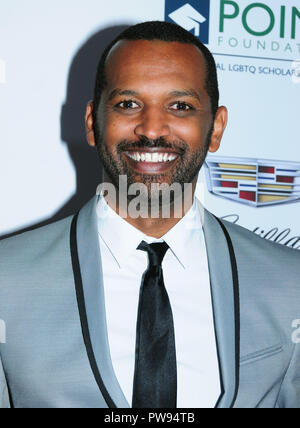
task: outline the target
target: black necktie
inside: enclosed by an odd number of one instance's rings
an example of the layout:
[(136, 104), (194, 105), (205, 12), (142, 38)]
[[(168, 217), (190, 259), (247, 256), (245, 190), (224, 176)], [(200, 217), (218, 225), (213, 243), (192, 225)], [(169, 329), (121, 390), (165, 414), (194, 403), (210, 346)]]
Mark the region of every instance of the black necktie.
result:
[(135, 408), (176, 408), (177, 382), (177, 374), (174, 329), (172, 312), (167, 292), (165, 288), (161, 263), (169, 247), (165, 242), (148, 244), (144, 241), (136, 248), (147, 252), (149, 262), (148, 267), (143, 276), (142, 284), (140, 292), (137, 327), (135, 366), (132, 407)]

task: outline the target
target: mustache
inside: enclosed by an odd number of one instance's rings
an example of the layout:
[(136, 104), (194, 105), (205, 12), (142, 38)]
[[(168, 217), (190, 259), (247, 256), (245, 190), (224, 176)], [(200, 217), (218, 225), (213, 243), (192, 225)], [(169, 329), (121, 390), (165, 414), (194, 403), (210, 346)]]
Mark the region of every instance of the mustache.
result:
[(122, 140), (117, 146), (117, 150), (119, 154), (122, 151), (138, 149), (149, 148), (160, 148), (171, 149), (180, 153), (178, 154), (182, 154), (187, 151), (188, 151), (189, 147), (185, 142), (181, 140), (172, 142), (168, 142), (164, 137), (160, 137), (156, 139), (150, 139), (144, 136), (141, 136), (138, 141)]

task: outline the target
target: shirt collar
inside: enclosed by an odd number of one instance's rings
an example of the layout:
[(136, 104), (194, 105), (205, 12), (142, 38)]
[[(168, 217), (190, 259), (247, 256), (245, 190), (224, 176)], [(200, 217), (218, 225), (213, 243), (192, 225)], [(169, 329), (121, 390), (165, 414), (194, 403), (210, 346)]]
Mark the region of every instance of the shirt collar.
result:
[(113, 210), (107, 203), (102, 194), (99, 194), (97, 204), (98, 228), (99, 235), (118, 264), (121, 269), (124, 266), (128, 257), (135, 252), (142, 239), (149, 243), (165, 241), (169, 246), (173, 254), (184, 268), (188, 265), (189, 257), (187, 249), (190, 248), (192, 239), (195, 235), (194, 230), (202, 231), (203, 219), (203, 207), (199, 200), (195, 197), (192, 206), (185, 216), (179, 220), (177, 224), (159, 239), (152, 237), (146, 235), (130, 224)]
[(102, 194), (98, 198), (97, 204), (98, 228), (99, 235), (117, 262), (120, 268), (122, 268), (130, 254), (135, 251), (140, 242), (145, 239), (145, 235), (140, 231), (129, 223), (115, 212), (107, 203)]
[(169, 246), (170, 249), (181, 264), (185, 269), (189, 264), (189, 262), (191, 253), (194, 249), (194, 239), (199, 237), (199, 233), (195, 233), (195, 231), (202, 231), (203, 220), (203, 216), (204, 210), (202, 205), (198, 199), (194, 197), (193, 205), (183, 218), (181, 218), (179, 222), (165, 234), (162, 238)]

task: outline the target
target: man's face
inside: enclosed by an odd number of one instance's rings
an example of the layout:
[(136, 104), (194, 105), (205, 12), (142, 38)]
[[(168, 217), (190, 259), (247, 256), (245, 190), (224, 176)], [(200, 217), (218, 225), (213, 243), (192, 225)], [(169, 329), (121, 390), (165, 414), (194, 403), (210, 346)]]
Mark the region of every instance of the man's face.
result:
[(195, 182), (199, 171), (203, 163), (212, 138), (213, 124), (210, 99), (205, 89), (206, 73), (205, 61), (200, 51), (194, 45), (174, 42), (142, 41), (120, 41), (110, 53), (106, 65), (107, 84), (102, 94), (95, 126), (95, 138), (105, 171), (114, 185), (118, 187), (119, 175), (127, 175), (129, 185), (140, 181), (148, 186), (152, 183), (166, 183), (170, 185), (176, 182), (181, 184)]

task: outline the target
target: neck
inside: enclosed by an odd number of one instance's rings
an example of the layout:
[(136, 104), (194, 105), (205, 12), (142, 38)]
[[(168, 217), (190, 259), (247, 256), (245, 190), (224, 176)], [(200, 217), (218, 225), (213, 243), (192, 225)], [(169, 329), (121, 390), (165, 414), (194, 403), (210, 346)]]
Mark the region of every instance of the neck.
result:
[(155, 219), (144, 219), (140, 218), (136, 219), (131, 219), (133, 218), (129, 217), (125, 219), (126, 221), (146, 235), (156, 238), (160, 238), (163, 236), (179, 222), (181, 218)]
[[(153, 211), (151, 203), (147, 201), (146, 208), (142, 209), (141, 205), (143, 205), (139, 200), (137, 205), (133, 204), (133, 199), (129, 200), (126, 198), (120, 198), (120, 195), (118, 191), (116, 197), (111, 198), (109, 192), (105, 197), (107, 203), (113, 210), (127, 222), (146, 235), (156, 238), (160, 238), (176, 225), (180, 220), (189, 211), (193, 204), (195, 189), (196, 188), (197, 176), (194, 181), (188, 187), (183, 190), (181, 195), (177, 195), (177, 198), (170, 202), (163, 205), (164, 206), (159, 205), (157, 210)], [(139, 210), (135, 209), (139, 203)], [(134, 207), (134, 216), (133, 211), (132, 207)], [(119, 203), (122, 199), (122, 204)]]

